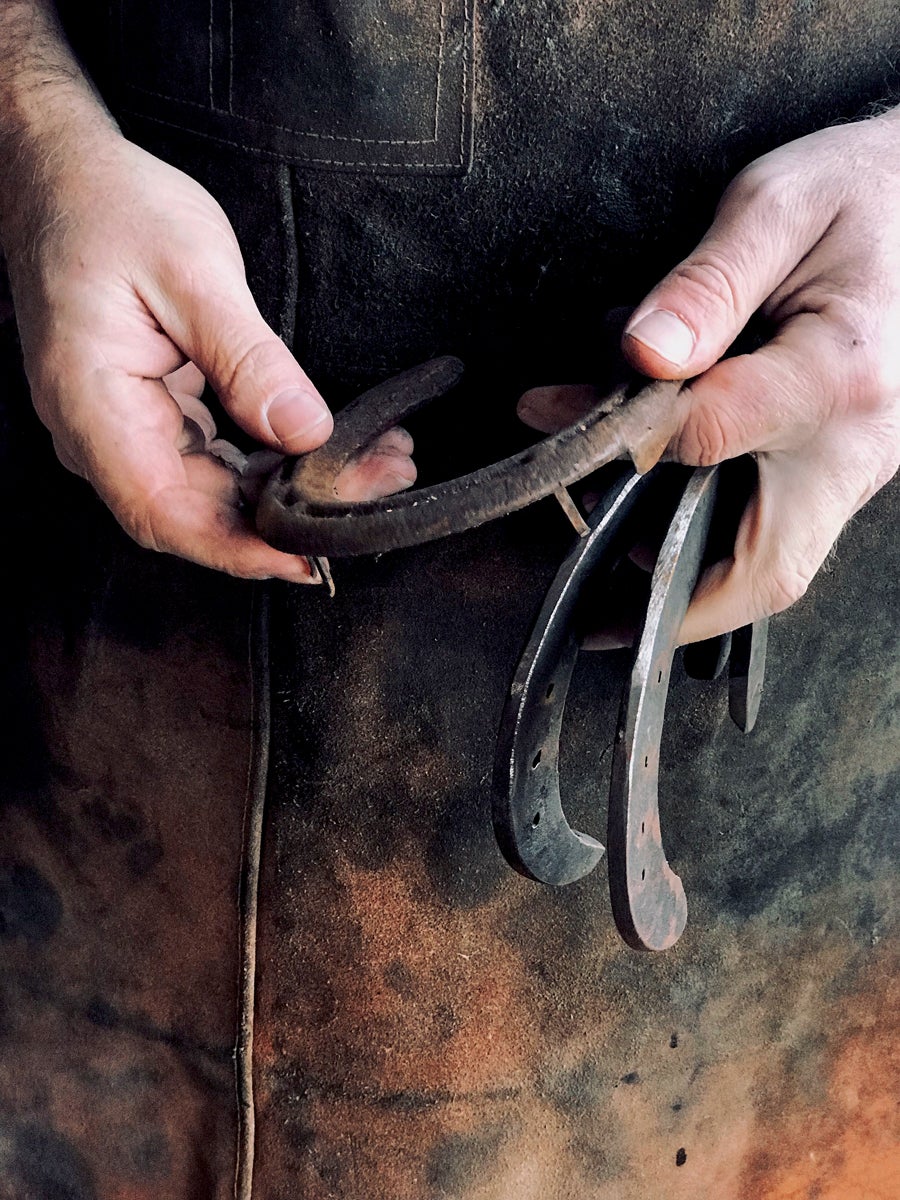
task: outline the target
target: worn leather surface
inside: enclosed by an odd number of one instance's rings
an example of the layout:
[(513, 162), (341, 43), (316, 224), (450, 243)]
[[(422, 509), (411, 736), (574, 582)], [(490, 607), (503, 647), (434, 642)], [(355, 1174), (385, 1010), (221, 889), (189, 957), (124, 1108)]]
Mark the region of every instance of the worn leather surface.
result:
[[(897, 1114), (897, 573), (893, 486), (861, 513), (806, 600), (774, 623), (768, 693), (757, 732), (745, 740), (727, 721), (722, 685), (676, 681), (663, 760), (666, 851), (687, 885), (691, 924), (675, 951), (648, 958), (624, 948), (613, 931), (602, 874), (556, 892), (513, 876), (494, 849), (487, 808), (494, 732), (521, 643), (570, 534), (546, 506), (444, 544), (336, 566), (337, 597), (276, 586), (272, 628), (273, 744), (261, 878), (254, 1064), (257, 1130), (253, 1200), (569, 1200), (814, 1200), (892, 1197), (900, 1187)], [(333, 171), (281, 146), (287, 165), (223, 144), (203, 88), (203, 44), (220, 53), (221, 7), (189, 8), (163, 54), (137, 57), (129, 95), (117, 91), (115, 59), (94, 64), (134, 137), (207, 183), (234, 221), (262, 307), (306, 367), (335, 404), (366, 382), (437, 352), (459, 353), (471, 367), (467, 389), (416, 428), (423, 478), (455, 473), (521, 440), (510, 413), (522, 386), (593, 376), (598, 313), (638, 295), (701, 234), (726, 179), (759, 152), (882, 98), (894, 82), (900, 26), (895, 4), (597, 4), (484, 2), (475, 9), (473, 162), (466, 174), (429, 175), (402, 152), (390, 168)], [(23, 595), (32, 614), (12, 644), (17, 703), (4, 800), (4, 1030), (0, 1197), (196, 1200), (233, 1194), (236, 884), (248, 747), (244, 588), (131, 550), (106, 526), (113, 550), (79, 532), (104, 523), (84, 494), (66, 514), (65, 570), (43, 561)], [(321, 120), (315, 131), (362, 138), (414, 128), (426, 76), (398, 47), (403, 31), (420, 39), (437, 6), (376, 5), (388, 32), (341, 42), (346, 70), (331, 71), (327, 40), (295, 56), (291, 19), (346, 31), (351, 6), (273, 6), (269, 56), (247, 104), (259, 121)], [(578, 826), (603, 835), (605, 776), (626, 655), (587, 657), (579, 669), (562, 756), (568, 811)], [(129, 6), (129, 28), (148, 40), (163, 6)], [(170, 129), (172, 96), (135, 98), (138, 86), (175, 92), (187, 133)], [(13, 524), (24, 561), (32, 561), (34, 524)], [(392, 71), (406, 80), (395, 112), (382, 104)], [(73, 587), (83, 606), (64, 621)]]
[[(883, 543), (899, 495), (895, 486), (864, 512), (809, 598), (773, 625), (768, 689), (758, 729), (746, 739), (729, 723), (724, 682), (700, 684), (676, 676), (661, 767), (665, 847), (689, 894), (689, 926), (677, 948), (661, 956), (635, 954), (620, 942), (613, 928), (602, 867), (584, 882), (556, 891), (520, 879), (498, 857), (488, 815), (492, 753), (504, 690), (547, 576), (549, 549), (568, 543), (562, 523), (539, 544), (529, 518), (336, 571), (338, 593), (323, 622), (315, 595), (286, 594), (274, 635), (275, 746), (265, 845), (257, 1011), (258, 1195), (266, 1200), (385, 1197), (402, 1200), (534, 1197), (651, 1200), (890, 1197), (900, 1181), (897, 1112), (898, 907), (897, 903), (898, 643), (895, 610), (896, 549)], [(578, 828), (605, 837), (605, 797), (624, 654), (583, 661), (561, 745), (567, 810)]]
[(122, 534), (83, 484), (57, 466), (10, 368), (12, 354), (5, 354), (3, 421), (2, 751), (0, 765), (0, 1192), (4, 1200), (94, 1200), (98, 1197), (215, 1196), (233, 1170), (235, 1116), (233, 1050), (238, 972), (236, 899), (248, 764), (247, 589), (175, 561), (144, 555)]

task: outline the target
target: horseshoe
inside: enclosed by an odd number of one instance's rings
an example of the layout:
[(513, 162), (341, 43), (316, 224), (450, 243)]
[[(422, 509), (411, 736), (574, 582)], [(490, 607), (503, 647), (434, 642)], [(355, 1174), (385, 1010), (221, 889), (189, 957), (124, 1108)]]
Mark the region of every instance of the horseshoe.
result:
[(682, 881), (668, 864), (662, 842), (658, 798), (659, 754), (671, 668), (681, 625), (698, 577), (715, 500), (718, 468), (700, 468), (690, 478), (662, 546), (652, 578), (650, 600), (622, 710), (614, 752), (608, 816), (609, 884), (613, 915), (622, 938), (635, 949), (662, 950), (671, 947), (680, 937), (687, 921), (687, 904)]
[(558, 887), (574, 882), (594, 870), (605, 849), (593, 836), (572, 829), (563, 813), (558, 772), (559, 741), (569, 686), (580, 649), (573, 619), (583, 584), (592, 573), (610, 568), (633, 542), (634, 512), (654, 482), (654, 473), (643, 476), (624, 473), (587, 518), (588, 534), (574, 545), (554, 579), (518, 665), (502, 717), (496, 751), (493, 784), (493, 824), (499, 846), (507, 861), (520, 873), (536, 881)]
[(678, 381), (649, 382), (632, 397), (628, 384), (619, 385), (578, 422), (506, 459), (456, 479), (375, 500), (350, 502), (336, 498), (335, 481), (349, 460), (376, 437), (448, 391), (459, 381), (463, 368), (459, 360), (446, 356), (418, 366), (365, 392), (336, 415), (334, 434), (324, 446), (298, 459), (287, 459), (268, 481), (257, 506), (255, 525), (263, 538), (283, 551), (321, 556), (347, 556), (374, 553), (416, 545), (471, 528), (527, 506), (616, 459), (630, 455), (638, 469), (645, 472), (656, 463), (677, 428), (683, 405)]
[[(501, 853), (517, 871), (539, 882), (561, 887), (585, 876), (597, 865), (605, 850), (596, 838), (571, 828), (562, 809), (558, 771), (559, 741), (569, 685), (579, 650), (573, 619), (582, 586), (590, 574), (609, 569), (633, 543), (645, 504), (657, 501), (665, 467), (644, 476), (622, 475), (587, 520), (589, 533), (574, 546), (554, 579), (518, 666), (501, 721), (493, 779), (493, 821)], [(687, 907), (683, 885), (666, 860), (662, 842), (658, 803), (659, 753), (671, 667), (684, 615), (700, 571), (718, 484), (718, 468), (694, 470), (682, 494), (655, 566), (647, 612), (620, 714), (608, 808), (608, 869), (613, 916), (624, 941), (638, 950), (664, 950), (674, 945), (685, 928)], [(742, 731), (750, 732), (758, 711), (763, 683), (767, 621), (761, 621), (725, 639), (730, 651), (730, 715)], [(699, 646), (706, 658), (722, 656), (721, 638)]]

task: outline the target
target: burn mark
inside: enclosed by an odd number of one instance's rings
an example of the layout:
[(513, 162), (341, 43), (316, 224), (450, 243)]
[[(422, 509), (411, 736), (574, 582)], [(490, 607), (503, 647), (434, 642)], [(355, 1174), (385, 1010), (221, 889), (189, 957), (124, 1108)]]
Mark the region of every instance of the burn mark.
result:
[(578, 1139), (573, 1144), (572, 1149), (573, 1155), (580, 1163), (583, 1171), (595, 1181), (603, 1182), (619, 1178), (623, 1169), (623, 1161), (620, 1155), (611, 1155), (609, 1148), (605, 1142), (596, 1142), (585, 1139)]
[(386, 966), (383, 973), (385, 981), (389, 987), (404, 999), (410, 999), (414, 993), (414, 978), (408, 967), (399, 959), (395, 959)]
[(435, 1007), (434, 1018), (435, 1033), (438, 1040), (442, 1042), (448, 1042), (458, 1033), (463, 1023), (462, 1019), (452, 1003), (442, 1002)]
[(161, 843), (157, 840), (146, 840), (137, 843), (130, 848), (126, 856), (126, 864), (130, 873), (136, 878), (141, 878), (148, 873), (161, 862), (164, 857), (164, 851)]
[(231, 1046), (217, 1046), (201, 1042), (177, 1028), (168, 1028), (154, 1023), (142, 1014), (123, 1010), (99, 996), (95, 996), (82, 1009), (85, 1019), (99, 1028), (110, 1030), (120, 1030), (149, 1042), (165, 1045), (170, 1047), (199, 1065), (227, 1065), (232, 1061), (233, 1052)]
[(404, 1090), (400, 1091), (379, 1094), (373, 1101), (377, 1106), (388, 1111), (406, 1113), (419, 1113), (431, 1110), (446, 1102), (446, 1098), (419, 1091)]
[(687, 1160), (687, 1156), (686, 1149), (682, 1147), (676, 1152), (675, 1163), (677, 1167), (683, 1166)]
[(446, 796), (427, 850), (427, 864), (429, 876), (441, 898), (454, 908), (469, 909), (481, 906), (492, 900), (503, 884), (505, 868), (497, 852), (489, 820), (486, 815), (484, 797), (471, 788), (459, 788)]
[(620, 1082), (629, 1085), (633, 1085), (640, 1082), (640, 1074), (636, 1071), (632, 1071), (622, 1076)]
[(101, 1028), (110, 1029), (116, 1028), (120, 1023), (120, 1018), (116, 1009), (110, 1004), (101, 998), (95, 997), (89, 1003), (85, 1011), (85, 1016), (89, 1022)]
[(69, 1139), (53, 1129), (36, 1123), (30, 1123), (11, 1128), (0, 1127), (0, 1145), (5, 1143), (9, 1148), (0, 1160), (0, 1194), (15, 1196), (17, 1200), (98, 1200), (98, 1194), (86, 1161)]
[(123, 1145), (126, 1173), (133, 1178), (149, 1181), (160, 1180), (169, 1176), (171, 1172), (171, 1151), (167, 1137), (162, 1130), (135, 1130)]
[(452, 1134), (441, 1140), (431, 1151), (426, 1166), (426, 1177), (430, 1191), (429, 1195), (437, 1200), (460, 1200), (481, 1183), (488, 1172), (505, 1137), (504, 1128), (498, 1126), (471, 1134)]
[(594, 1061), (587, 1059), (577, 1064), (573, 1069), (559, 1073), (545, 1083), (542, 1091), (554, 1106), (570, 1117), (575, 1117), (588, 1112), (595, 1111), (602, 1098), (604, 1091), (609, 1092), (609, 1080), (604, 1078)]
[(11, 939), (22, 937), (30, 946), (40, 944), (48, 940), (57, 930), (62, 918), (63, 906), (57, 891), (38, 871), (24, 863), (13, 863), (0, 868), (0, 938)]
[(140, 833), (143, 823), (139, 816), (123, 808), (115, 809), (101, 797), (82, 803), (82, 811), (95, 827), (104, 841), (127, 842), (131, 841)]
[(286, 1114), (283, 1126), (283, 1131), (286, 1142), (300, 1157), (309, 1153), (315, 1145), (317, 1138), (316, 1131), (309, 1123), (304, 1112), (294, 1105), (285, 1110)]

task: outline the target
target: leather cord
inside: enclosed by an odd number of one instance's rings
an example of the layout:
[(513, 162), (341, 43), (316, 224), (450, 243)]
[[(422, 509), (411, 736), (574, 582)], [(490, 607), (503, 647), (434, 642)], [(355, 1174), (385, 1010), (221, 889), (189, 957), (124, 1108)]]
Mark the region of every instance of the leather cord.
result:
[(248, 650), (250, 679), (251, 741), (244, 815), (239, 893), (239, 964), (237, 1030), (235, 1050), (235, 1082), (237, 1113), (237, 1142), (234, 1191), (235, 1200), (251, 1200), (253, 1187), (255, 1123), (253, 1065), (258, 897), (270, 739), (269, 600), (267, 585), (255, 584), (252, 593)]

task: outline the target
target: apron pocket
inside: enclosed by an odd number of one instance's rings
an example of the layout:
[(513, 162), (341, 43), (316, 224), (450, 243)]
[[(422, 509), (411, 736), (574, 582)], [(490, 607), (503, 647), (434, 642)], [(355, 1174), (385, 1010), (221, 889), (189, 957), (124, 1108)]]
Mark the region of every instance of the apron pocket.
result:
[(472, 0), (273, 0), (265, 6), (251, 0), (189, 0), (185, 3), (117, 0), (115, 61), (120, 62), (119, 106), (124, 115), (165, 124), (243, 149), (321, 170), (457, 173), (466, 170), (470, 158), (472, 70)]

